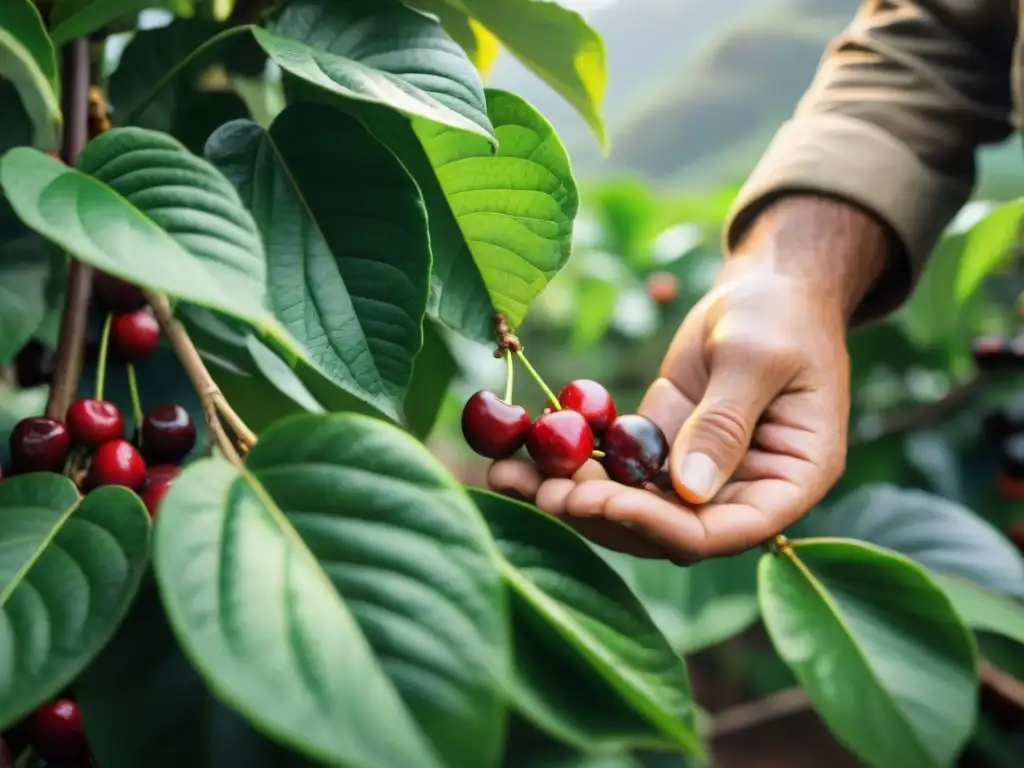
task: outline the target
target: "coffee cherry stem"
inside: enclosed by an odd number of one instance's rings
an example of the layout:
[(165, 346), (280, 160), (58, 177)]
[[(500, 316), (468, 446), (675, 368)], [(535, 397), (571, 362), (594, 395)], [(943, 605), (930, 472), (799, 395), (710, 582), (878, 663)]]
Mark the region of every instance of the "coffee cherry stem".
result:
[(504, 401), (511, 404), (513, 395), (514, 373), (514, 363), (511, 355), (510, 350), (506, 349), (504, 355), (506, 363), (506, 380), (504, 394)]
[(601, 459), (606, 456), (605, 452), (600, 450), (594, 450), (591, 454), (591, 458), (596, 459)]
[(110, 335), (111, 328), (113, 317), (113, 313), (107, 313), (104, 323), (101, 336), (97, 362), (97, 366), (95, 386), (95, 399), (99, 401), (103, 401)]
[(563, 410), (557, 397), (527, 359), (522, 348), (519, 348), (515, 353), (528, 372), (545, 395), (553, 408), (557, 411)]
[(129, 391), (132, 407), (133, 419), (138, 435), (138, 447), (141, 448), (142, 442), (142, 432), (141, 427), (143, 420), (143, 414), (140, 397), (135, 368), (133, 363), (126, 363), (126, 370), (128, 378)]
[(229, 404), (217, 385), (183, 325), (174, 316), (169, 299), (163, 294), (145, 291), (146, 298), (160, 327), (189, 378), (201, 402), (204, 418), (213, 442), (226, 459), (241, 469), (244, 465), (238, 449), (225, 429), (222, 419), (231, 427), (243, 452), (247, 451), (256, 443), (256, 436)]

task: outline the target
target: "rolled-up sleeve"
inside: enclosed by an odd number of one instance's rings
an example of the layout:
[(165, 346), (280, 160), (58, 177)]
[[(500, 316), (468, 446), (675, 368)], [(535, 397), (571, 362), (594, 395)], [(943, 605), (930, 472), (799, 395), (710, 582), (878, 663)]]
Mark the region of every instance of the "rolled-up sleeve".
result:
[(811, 86), (789, 121), (782, 126), (733, 204), (724, 234), (726, 249), (732, 249), (758, 214), (777, 197), (792, 193), (817, 193), (849, 201), (879, 218), (891, 233), (892, 245), (888, 270), (856, 314), (857, 323), (890, 312), (907, 296), (943, 229), (969, 197), (975, 182), (975, 151), (980, 145), (1004, 140), (1011, 132), (1011, 66), (1017, 23), (1012, 0), (865, 1), (849, 27), (830, 44)]

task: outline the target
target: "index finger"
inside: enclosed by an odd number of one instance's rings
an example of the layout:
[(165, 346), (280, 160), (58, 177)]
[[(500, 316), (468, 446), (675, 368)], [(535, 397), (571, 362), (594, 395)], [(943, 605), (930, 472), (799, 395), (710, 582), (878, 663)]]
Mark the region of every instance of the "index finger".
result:
[(671, 445), (685, 422), (695, 409), (695, 403), (688, 398), (668, 378), (658, 378), (649, 387), (639, 407), (637, 412), (654, 422), (662, 431)]

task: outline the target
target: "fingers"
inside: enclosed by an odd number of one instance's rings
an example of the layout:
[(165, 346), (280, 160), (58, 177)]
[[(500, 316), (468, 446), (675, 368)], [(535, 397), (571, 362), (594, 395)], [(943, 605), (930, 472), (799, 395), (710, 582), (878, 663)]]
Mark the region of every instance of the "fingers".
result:
[(723, 347), (713, 358), (707, 388), (701, 400), (674, 440), (670, 460), (670, 473), (677, 493), (690, 504), (702, 504), (713, 498), (725, 482), (733, 475), (749, 448), (754, 432), (763, 412), (792, 377), (792, 369), (785, 360), (777, 360), (771, 354), (747, 355), (737, 347)]
[(682, 393), (678, 387), (667, 378), (659, 378), (654, 381), (645, 394), (637, 412), (657, 424), (665, 435), (670, 444), (694, 409), (694, 403)]
[(490, 466), (487, 476), (487, 482), (490, 489), (497, 493), (521, 500), (528, 501), (534, 501), (543, 480), (542, 476), (534, 465), (527, 461), (515, 459), (509, 459), (496, 462)]

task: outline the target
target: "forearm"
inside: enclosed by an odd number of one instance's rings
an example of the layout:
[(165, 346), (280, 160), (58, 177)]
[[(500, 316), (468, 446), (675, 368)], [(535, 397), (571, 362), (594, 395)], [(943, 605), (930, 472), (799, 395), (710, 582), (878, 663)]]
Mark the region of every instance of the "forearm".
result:
[(853, 205), (820, 195), (796, 194), (780, 198), (763, 210), (743, 235), (734, 250), (726, 255), (726, 270), (744, 268), (752, 259), (776, 272), (796, 279), (834, 304), (848, 322), (886, 269), (893, 237), (877, 219)]

